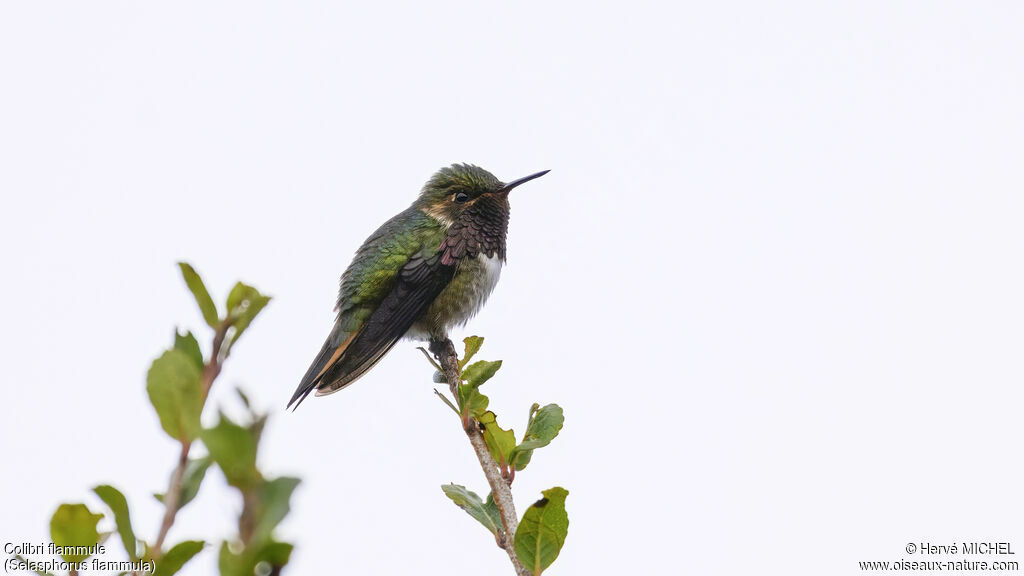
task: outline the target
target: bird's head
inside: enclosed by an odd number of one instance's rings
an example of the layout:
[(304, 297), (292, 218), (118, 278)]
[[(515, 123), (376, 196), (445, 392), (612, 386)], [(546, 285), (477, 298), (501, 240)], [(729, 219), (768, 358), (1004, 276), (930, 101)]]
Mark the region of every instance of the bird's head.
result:
[(512, 189), (521, 184), (544, 175), (548, 170), (540, 172), (506, 183), (502, 182), (489, 172), (477, 166), (466, 164), (454, 164), (437, 171), (424, 186), (417, 201), (425, 211), (444, 223), (449, 224), (459, 221), (463, 215), (473, 213), (480, 215), (489, 213), (504, 214), (507, 220), (508, 208), (508, 194)]

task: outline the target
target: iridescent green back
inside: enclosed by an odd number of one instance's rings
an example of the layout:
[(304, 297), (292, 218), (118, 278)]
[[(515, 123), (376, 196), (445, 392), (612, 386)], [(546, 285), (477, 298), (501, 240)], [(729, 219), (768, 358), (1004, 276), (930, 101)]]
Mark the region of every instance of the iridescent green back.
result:
[(337, 305), (338, 319), (332, 338), (336, 346), (362, 326), (363, 322), (375, 311), (382, 300), (393, 288), (399, 271), (410, 259), (418, 255), (431, 255), (436, 253), (444, 236), (444, 230), (438, 221), (422, 212), (418, 207), (413, 206), (392, 218), (375, 231), (357, 252), (352, 262), (342, 276), (340, 293)]

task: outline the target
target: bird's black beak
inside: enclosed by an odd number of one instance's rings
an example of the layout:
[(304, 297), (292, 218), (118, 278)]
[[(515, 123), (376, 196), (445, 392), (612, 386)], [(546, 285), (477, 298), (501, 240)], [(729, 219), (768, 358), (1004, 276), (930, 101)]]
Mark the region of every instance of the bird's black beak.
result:
[(514, 188), (524, 183), (542, 176), (548, 173), (551, 170), (545, 170), (540, 172), (526, 176), (505, 184), (500, 190), (501, 193), (507, 194)]

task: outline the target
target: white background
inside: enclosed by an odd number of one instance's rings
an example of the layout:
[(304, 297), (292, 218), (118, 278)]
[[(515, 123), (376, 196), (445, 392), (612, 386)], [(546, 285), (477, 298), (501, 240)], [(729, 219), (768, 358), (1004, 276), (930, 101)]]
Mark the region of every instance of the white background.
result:
[[(139, 536), (153, 538), (161, 510), (149, 493), (163, 490), (178, 449), (159, 429), (143, 388), (146, 369), (181, 325), (209, 338), (174, 263), (191, 260), (220, 300), (239, 278), (275, 297), (240, 344), (214, 390), (212, 403), (235, 410), (232, 388), (240, 383), (271, 416), (260, 459), (267, 472), (304, 478), (278, 536), (298, 543), (289, 574), (502, 574), (509, 562), (485, 531), (443, 497), (438, 485), (454, 480), (482, 493), (487, 485), (453, 416), (431, 393), (430, 370), (413, 343), (404, 342), (355, 386), (286, 414), (282, 408), (331, 327), (337, 278), (362, 240), (384, 220), (407, 206), (433, 170), (453, 162), (479, 163), (505, 181), (546, 168), (552, 173), (513, 192), (508, 265), (488, 307), (458, 336), (486, 335), (482, 357), (506, 361), (486, 390), (502, 421), (521, 431), (531, 402), (558, 402), (566, 411), (566, 428), (513, 485), (521, 510), (549, 486), (566, 486), (571, 527), (554, 574), (856, 574), (859, 560), (897, 560), (908, 542), (1009, 541), (1024, 554), (1021, 425), (1024, 330), (1024, 174), (1024, 8), (1016, 2), (555, 3), (205, 3), (7, 2), (0, 6), (0, 238), (3, 278), (0, 540), (42, 542), (59, 501), (88, 501), (92, 485), (112, 481), (128, 494)], [(215, 471), (171, 532), (170, 540), (229, 537), (240, 503)], [(213, 574), (216, 552), (208, 549), (185, 573)]]

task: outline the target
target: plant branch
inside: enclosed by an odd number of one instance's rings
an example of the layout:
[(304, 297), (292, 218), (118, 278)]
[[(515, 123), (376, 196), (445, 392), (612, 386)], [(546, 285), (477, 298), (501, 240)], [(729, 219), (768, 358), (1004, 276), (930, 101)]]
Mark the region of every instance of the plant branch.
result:
[(168, 489), (164, 496), (165, 511), (158, 536), (153, 548), (152, 555), (154, 559), (158, 559), (162, 554), (163, 543), (170, 528), (173, 524), (179, 507), (184, 473), (188, 462), (188, 457), (191, 445), (191, 440), (182, 441), (178, 463), (172, 474)]
[[(498, 537), (498, 545), (506, 551), (518, 576), (530, 576), (530, 572), (520, 563), (514, 549), (514, 537), (519, 524), (509, 483), (502, 476), (501, 470), (488, 449), (478, 422), (473, 418), (469, 418), (468, 422), (464, 423), (464, 429), (490, 486), (494, 501), (499, 511), (504, 529), (504, 535)], [(450, 339), (440, 343), (432, 343), (431, 350), (435, 352), (453, 396), (458, 399), (458, 386), (462, 383), (457, 355), (453, 344)]]
[[(152, 550), (152, 556), (155, 561), (162, 556), (164, 542), (169, 531), (175, 520), (180, 504), (184, 474), (187, 466), (192, 440), (181, 440), (181, 449), (177, 465), (171, 476), (168, 489), (164, 496), (165, 509), (158, 535)], [(221, 354), (227, 332), (231, 325), (229, 320), (224, 320), (216, 330), (213, 341), (210, 359), (203, 368), (201, 379), (202, 400), (204, 405), (210, 389), (214, 381), (220, 373), (223, 363), (227, 357), (227, 353)]]

